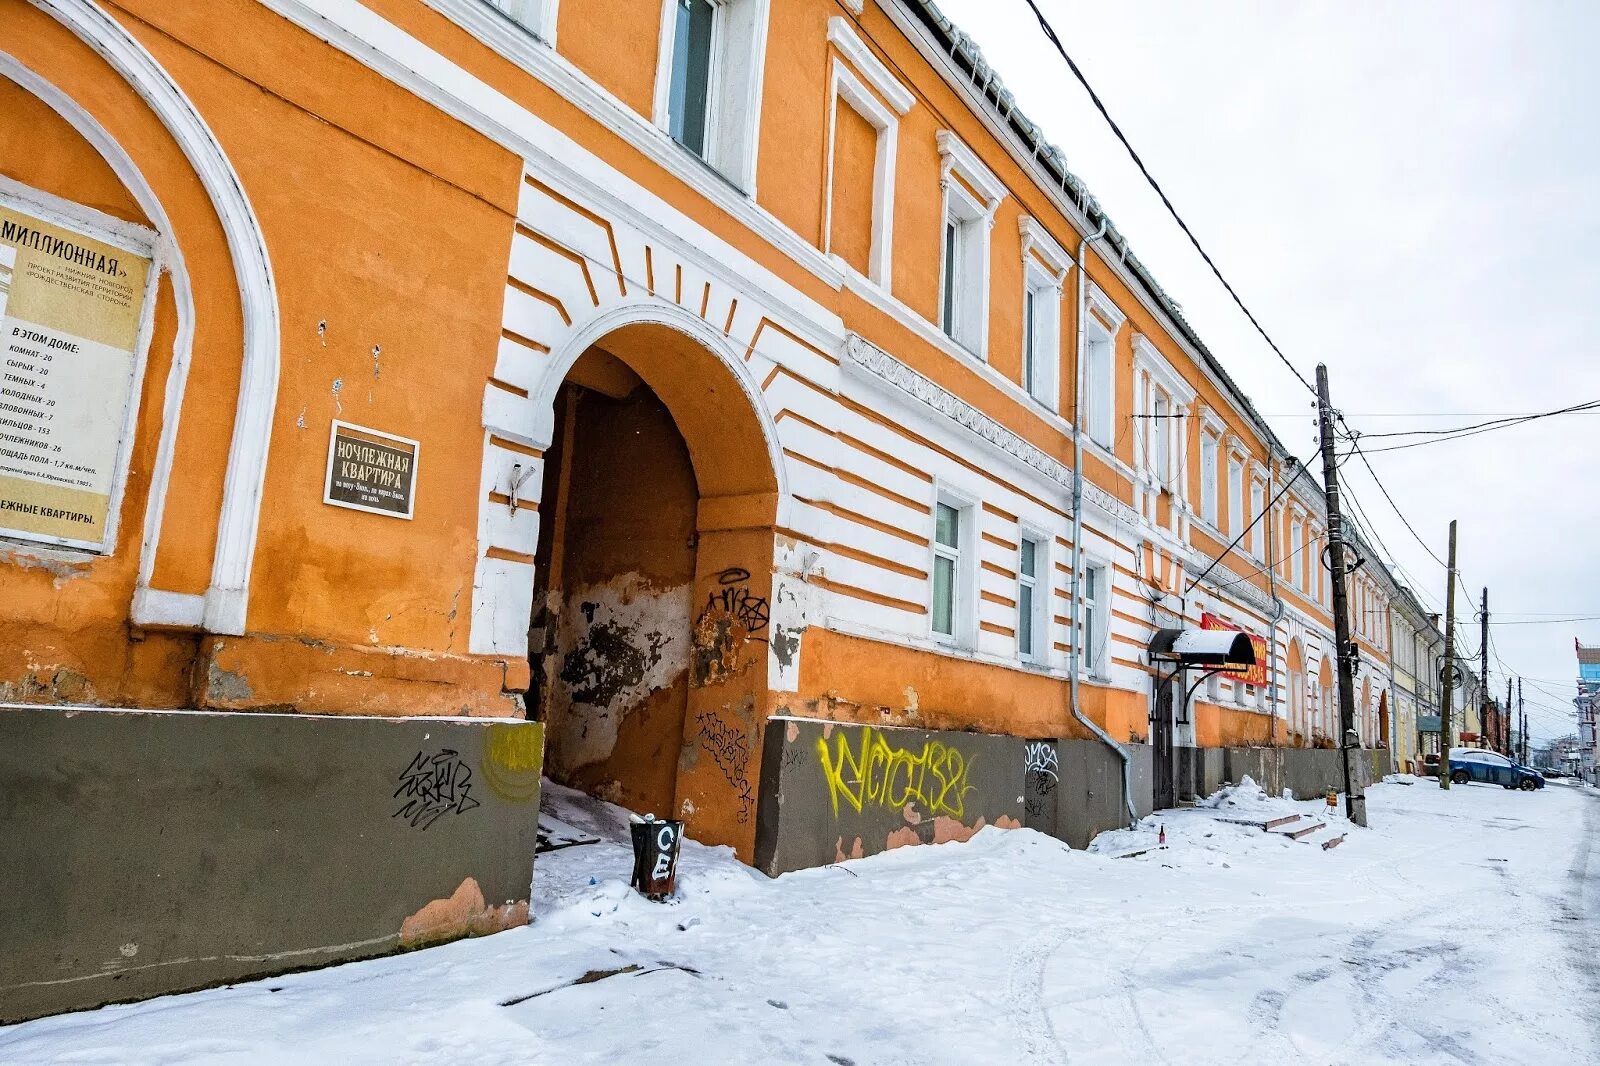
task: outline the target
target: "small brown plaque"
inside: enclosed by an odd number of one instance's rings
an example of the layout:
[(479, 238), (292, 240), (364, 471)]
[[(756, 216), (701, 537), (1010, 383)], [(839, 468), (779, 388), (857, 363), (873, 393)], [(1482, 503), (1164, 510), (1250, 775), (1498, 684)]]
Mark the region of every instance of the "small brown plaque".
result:
[(336, 506), (407, 519), (413, 518), (415, 476), (419, 443), (414, 440), (335, 420), (332, 424), (325, 487), (324, 502)]

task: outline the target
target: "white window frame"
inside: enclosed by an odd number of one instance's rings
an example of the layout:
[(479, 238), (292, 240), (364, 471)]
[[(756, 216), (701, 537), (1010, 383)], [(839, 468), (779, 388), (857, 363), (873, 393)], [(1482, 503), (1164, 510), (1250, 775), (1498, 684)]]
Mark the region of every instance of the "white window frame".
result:
[[(1083, 565), (1084, 577), (1087, 586), (1090, 573), (1094, 573), (1095, 596), (1093, 600), (1082, 598), (1081, 619), (1084, 646), (1079, 655), (1080, 673), (1092, 679), (1109, 680), (1108, 653), (1112, 600), (1112, 567), (1109, 562), (1086, 553)], [(1081, 590), (1074, 588), (1073, 593), (1081, 597)], [(1077, 642), (1079, 634), (1073, 633), (1071, 638)]]
[[(1061, 309), (1066, 276), (1072, 264), (1071, 258), (1061, 245), (1031, 216), (1024, 215), (1018, 220), (1023, 270), (1022, 353), (1022, 386), (1029, 395), (1053, 412), (1058, 412), (1060, 407)], [(1033, 298), (1034, 318), (1030, 332), (1027, 305), (1030, 294)], [(1032, 355), (1032, 374), (1029, 365), (1030, 344)]]
[(1304, 550), (1306, 531), (1304, 522), (1297, 518), (1291, 522), (1290, 529), (1291, 543), (1288, 550), (1290, 559), (1290, 576), (1292, 585), (1300, 592), (1306, 592), (1304, 557)]
[(878, 131), (873, 179), (872, 230), (867, 277), (885, 290), (890, 289), (892, 276), (893, 225), (898, 133), (898, 118), (908, 113), (916, 99), (880, 62), (842, 16), (832, 16), (829, 21), (828, 39), (849, 62), (849, 66), (836, 57), (832, 63), (831, 97), (827, 124), (826, 215), (824, 222), (824, 251), (831, 252), (833, 189), (838, 106), (843, 101)]
[[(987, 361), (991, 278), (990, 261), (991, 232), (997, 207), (1007, 194), (1004, 186), (957, 136), (943, 129), (935, 136), (941, 159), (941, 182), (942, 202), (939, 241), (940, 267), (939, 278), (938, 325), (947, 336), (980, 360)], [(957, 227), (953, 263), (945, 234), (952, 223)], [(946, 315), (946, 290), (953, 290), (950, 313)]]
[(1230, 450), (1227, 465), (1227, 481), (1229, 500), (1229, 528), (1225, 531), (1229, 542), (1240, 537), (1245, 527), (1245, 504), (1243, 491), (1245, 466), (1242, 457), (1236, 452)]
[(1220, 520), (1220, 465), (1221, 443), (1220, 436), (1204, 425), (1201, 434), (1200, 452), (1201, 460), (1201, 520), (1212, 529), (1216, 529)]
[(490, 5), (552, 47), (556, 45), (559, 0), (486, 0)]
[[(704, 161), (752, 197), (755, 191), (770, 0), (709, 0), (717, 7), (708, 86), (707, 140)], [(662, 0), (653, 113), (653, 123), (670, 137), (671, 122), (670, 103), (677, 0)]]
[[(1251, 478), (1249, 513), (1253, 519), (1261, 516), (1266, 506), (1266, 484), (1258, 475)], [(1267, 522), (1261, 521), (1254, 526), (1249, 542), (1251, 556), (1258, 561), (1265, 561), (1265, 555), (1267, 535)]]
[(1126, 317), (1097, 284), (1085, 278), (1085, 307), (1080, 309), (1084, 319), (1084, 397), (1076, 401), (1075, 420), (1081, 418), (1083, 430), (1088, 439), (1110, 454), (1115, 448), (1117, 373), (1116, 338)]
[[(936, 485), (934, 511), (930, 516), (928, 570), (929, 613), (928, 634), (933, 641), (964, 649), (976, 647), (978, 627), (977, 540), (978, 505), (974, 496), (946, 485)], [(936, 569), (934, 559), (939, 557), (952, 558), (955, 564), (952, 569), (953, 590), (950, 634), (940, 633), (934, 629), (934, 617)], [(953, 549), (938, 543), (937, 535), (937, 504), (953, 508), (958, 514), (957, 546)]]
[(1187, 413), (1195, 402), (1197, 393), (1144, 334), (1135, 332), (1132, 338), (1135, 380), (1142, 387), (1144, 413), (1149, 415), (1140, 438), (1144, 443), (1143, 467), (1150, 482), (1167, 490), (1180, 500), (1188, 498), (1186, 470)]
[[(1051, 646), (1050, 628), (1052, 585), (1051, 577), (1053, 564), (1050, 551), (1051, 537), (1030, 527), (1020, 527), (1017, 564), (1018, 586), (1018, 657), (1021, 661), (1041, 665), (1049, 663)], [(1030, 619), (1033, 648), (1024, 652), (1021, 646), (1021, 625), (1023, 611), (1021, 589), (1025, 585), (1032, 589), (1032, 601)], [(1030, 578), (1024, 574), (1022, 564), (1022, 547), (1026, 542), (1034, 545), (1034, 575)]]

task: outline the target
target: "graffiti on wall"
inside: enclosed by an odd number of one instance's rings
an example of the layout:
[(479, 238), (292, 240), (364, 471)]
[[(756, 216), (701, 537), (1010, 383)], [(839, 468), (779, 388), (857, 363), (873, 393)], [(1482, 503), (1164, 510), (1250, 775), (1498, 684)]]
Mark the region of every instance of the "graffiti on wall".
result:
[(425, 830), (446, 813), (462, 814), (481, 805), (472, 795), (472, 772), (456, 750), (442, 749), (431, 757), (420, 750), (399, 776), (393, 798), (404, 798), (404, 804), (390, 817), (405, 820), (411, 827)]
[(738, 797), (739, 807), (737, 818), (741, 824), (748, 822), (754, 807), (755, 797), (747, 772), (751, 753), (748, 738), (737, 727), (730, 725), (711, 712), (701, 712), (696, 717), (698, 743), (710, 754), (714, 762)]
[(716, 573), (717, 587), (708, 593), (706, 601), (694, 624), (693, 684), (700, 686), (725, 681), (736, 672), (739, 651), (749, 641), (767, 642), (763, 635), (771, 619), (768, 599), (750, 592), (750, 572), (742, 567), (731, 567)]
[(1053, 794), (1058, 784), (1059, 757), (1055, 745), (1048, 741), (1032, 741), (1025, 744), (1025, 813), (1032, 818), (1045, 815), (1048, 810), (1048, 797)]
[(841, 800), (858, 814), (870, 806), (899, 811), (914, 803), (933, 815), (963, 819), (966, 796), (974, 788), (969, 783), (970, 760), (954, 748), (934, 740), (925, 740), (917, 750), (896, 747), (884, 733), (869, 725), (858, 730), (836, 730), (831, 748), (827, 736), (816, 739), (816, 750), (829, 791), (833, 814), (837, 819)]

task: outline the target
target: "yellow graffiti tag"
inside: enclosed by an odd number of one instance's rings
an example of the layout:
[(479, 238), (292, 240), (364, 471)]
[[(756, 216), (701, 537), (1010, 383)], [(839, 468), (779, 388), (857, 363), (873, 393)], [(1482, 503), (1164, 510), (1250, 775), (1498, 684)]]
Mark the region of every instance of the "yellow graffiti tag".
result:
[(492, 790), (502, 798), (512, 802), (527, 802), (538, 797), (543, 757), (543, 729), (536, 724), (528, 723), (514, 725), (497, 723), (489, 726), (482, 766), (483, 775)]
[(974, 788), (967, 782), (972, 761), (964, 757), (960, 751), (934, 740), (925, 741), (918, 752), (893, 747), (882, 732), (868, 725), (855, 734), (858, 739), (852, 751), (849, 730), (837, 729), (831, 751), (826, 737), (817, 737), (816, 748), (824, 776), (828, 784), (834, 818), (838, 818), (840, 798), (859, 814), (868, 805), (897, 810), (915, 802), (930, 814), (963, 818), (965, 795)]

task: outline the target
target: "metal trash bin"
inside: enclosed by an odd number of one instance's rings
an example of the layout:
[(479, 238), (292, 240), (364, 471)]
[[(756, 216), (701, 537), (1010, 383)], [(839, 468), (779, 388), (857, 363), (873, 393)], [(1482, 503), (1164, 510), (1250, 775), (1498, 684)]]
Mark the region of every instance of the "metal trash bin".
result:
[(636, 819), (629, 825), (634, 854), (634, 863), (631, 886), (653, 901), (662, 901), (670, 897), (675, 889), (676, 868), (684, 822), (676, 820), (658, 820), (650, 816), (643, 819)]

